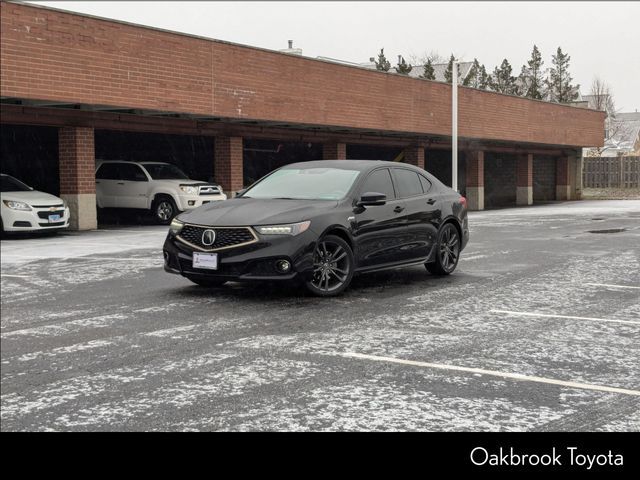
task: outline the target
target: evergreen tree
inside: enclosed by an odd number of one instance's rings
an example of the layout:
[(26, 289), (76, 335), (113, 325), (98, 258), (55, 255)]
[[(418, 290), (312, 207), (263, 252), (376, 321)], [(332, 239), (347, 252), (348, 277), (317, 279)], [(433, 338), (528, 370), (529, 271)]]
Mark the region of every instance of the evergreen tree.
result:
[(411, 72), (412, 68), (413, 68), (411, 64), (407, 64), (405, 61), (404, 57), (400, 56), (399, 55), (399, 60), (398, 64), (395, 68), (396, 72), (400, 74), (407, 75)]
[(543, 62), (541, 54), (536, 45), (534, 45), (530, 60), (527, 63), (527, 65), (522, 67), (521, 73), (519, 78), (522, 85), (522, 92), (525, 97), (535, 99), (543, 99), (543, 88), (544, 84), (542, 68)]
[(491, 84), (491, 78), (489, 74), (488, 74), (484, 65), (485, 64), (481, 65), (480, 70), (478, 77), (479, 81), (478, 88), (483, 90), (487, 90), (490, 88)]
[(391, 68), (391, 64), (390, 63), (386, 58), (384, 54), (384, 48), (381, 48), (381, 50), (378, 56), (378, 60), (376, 62), (375, 60), (376, 69), (380, 71), (384, 71), (387, 72)]
[[(447, 67), (444, 74), (445, 78), (445, 82), (452, 83), (453, 68), (453, 63), (455, 60), (455, 58), (453, 54), (451, 54)], [(458, 74), (459, 76), (459, 72), (458, 70)]]
[(559, 46), (556, 55), (552, 56), (552, 67), (550, 71), (549, 79), (545, 81), (547, 88), (547, 92), (551, 101), (559, 103), (567, 103), (578, 98), (578, 93), (579, 85), (571, 85), (572, 78), (569, 73), (569, 66), (570, 56), (563, 53)]
[(518, 92), (516, 77), (512, 76), (512, 68), (507, 59), (504, 59), (500, 67), (496, 67), (494, 70), (491, 86), (493, 90), (500, 93), (511, 94), (516, 95)]
[(429, 80), (435, 80), (435, 74), (431, 59), (429, 58), (425, 64), (424, 67), (423, 74), (419, 77), (421, 78)]
[(481, 67), (476, 57), (473, 62), (473, 63), (466, 77), (463, 82), (463, 86), (468, 86), (474, 88), (480, 88), (480, 83)]

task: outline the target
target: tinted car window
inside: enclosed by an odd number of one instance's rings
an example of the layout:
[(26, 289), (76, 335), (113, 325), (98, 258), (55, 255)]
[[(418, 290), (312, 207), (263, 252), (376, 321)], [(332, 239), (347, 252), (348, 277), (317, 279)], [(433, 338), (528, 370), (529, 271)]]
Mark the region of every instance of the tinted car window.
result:
[(397, 168), (398, 169), (394, 169), (394, 173), (396, 181), (396, 185), (400, 199), (423, 194), (422, 185), (418, 174), (409, 170)]
[(128, 181), (146, 181), (147, 177), (146, 176), (139, 166), (132, 164), (127, 164), (123, 163), (118, 165), (118, 169), (120, 173), (120, 179)]
[(107, 163), (101, 165), (98, 170), (96, 174), (96, 179), (106, 179), (115, 180), (119, 179), (119, 175), (117, 167), (117, 164)]
[(419, 176), (422, 186), (424, 193), (427, 193), (430, 189), (432, 185), (430, 181), (425, 177), (421, 175), (419, 175)]
[(392, 180), (388, 169), (381, 169), (373, 172), (368, 176), (361, 190), (361, 193), (365, 193), (369, 192), (374, 193), (381, 193), (386, 195), (387, 199), (394, 199), (395, 195)]

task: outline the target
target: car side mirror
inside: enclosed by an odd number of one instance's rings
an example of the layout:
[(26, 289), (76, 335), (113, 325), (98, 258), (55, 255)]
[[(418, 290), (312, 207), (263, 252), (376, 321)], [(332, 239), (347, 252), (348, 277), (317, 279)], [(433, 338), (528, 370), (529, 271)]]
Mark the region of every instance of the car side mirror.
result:
[(366, 207), (367, 206), (380, 206), (386, 204), (386, 195), (384, 194), (373, 192), (367, 192), (362, 194), (356, 206)]
[(243, 194), (247, 191), (247, 188), (246, 188), (239, 190), (235, 192), (235, 196), (239, 196)]

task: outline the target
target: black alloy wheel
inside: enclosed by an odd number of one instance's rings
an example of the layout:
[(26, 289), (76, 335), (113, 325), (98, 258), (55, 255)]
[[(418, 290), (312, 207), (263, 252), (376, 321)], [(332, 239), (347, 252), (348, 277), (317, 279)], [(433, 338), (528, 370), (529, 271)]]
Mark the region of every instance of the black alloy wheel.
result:
[(354, 270), (354, 258), (352, 250), (346, 241), (339, 237), (332, 235), (328, 235), (318, 241), (314, 254), (313, 263), (313, 276), (306, 284), (307, 288), (316, 295), (321, 296), (334, 296), (343, 292), (349, 285), (352, 279)]
[(153, 210), (154, 216), (157, 222), (163, 225), (167, 225), (171, 223), (172, 219), (177, 215), (178, 211), (175, 203), (171, 197), (165, 196), (161, 196), (154, 202), (154, 206)]
[(436, 247), (436, 258), (435, 262), (424, 264), (429, 272), (436, 275), (447, 275), (453, 272), (457, 266), (460, 254), (460, 245), (461, 247), (460, 237), (457, 228), (451, 223), (447, 223), (442, 228), (438, 236), (438, 243)]

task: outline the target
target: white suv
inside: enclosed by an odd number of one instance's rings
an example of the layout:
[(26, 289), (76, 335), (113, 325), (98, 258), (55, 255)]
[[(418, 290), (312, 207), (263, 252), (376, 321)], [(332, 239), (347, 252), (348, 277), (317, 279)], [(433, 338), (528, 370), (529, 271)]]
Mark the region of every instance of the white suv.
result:
[(162, 224), (169, 224), (174, 216), (183, 211), (196, 208), (206, 203), (223, 200), (227, 198), (218, 185), (191, 180), (177, 167), (171, 164), (159, 162), (133, 162), (117, 161), (98, 161), (96, 172), (96, 200), (99, 208), (127, 208), (151, 210), (157, 221)]

